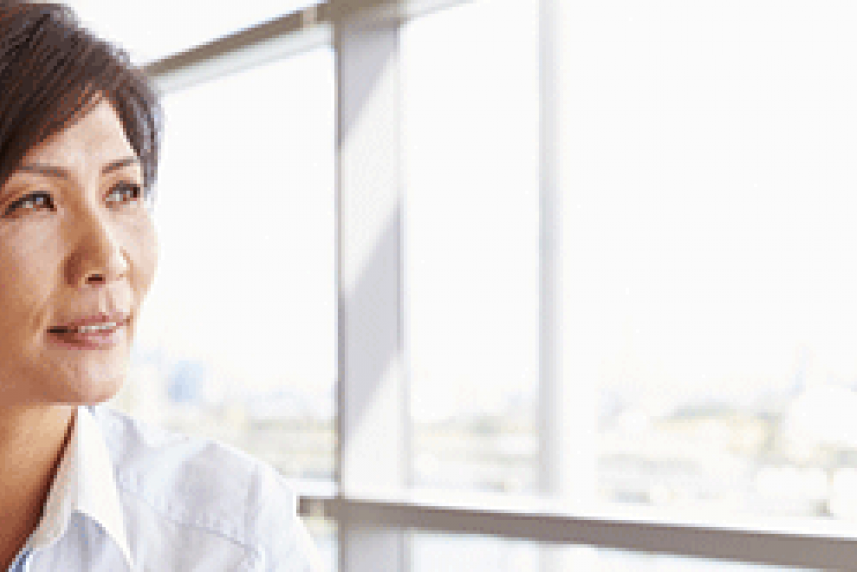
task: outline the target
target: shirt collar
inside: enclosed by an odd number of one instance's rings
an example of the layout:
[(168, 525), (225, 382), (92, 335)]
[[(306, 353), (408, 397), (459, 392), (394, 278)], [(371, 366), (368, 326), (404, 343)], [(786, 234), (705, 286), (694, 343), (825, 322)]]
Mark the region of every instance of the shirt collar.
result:
[(42, 518), (30, 541), (30, 549), (37, 549), (54, 543), (65, 534), (72, 514), (76, 512), (85, 515), (100, 525), (106, 535), (114, 541), (122, 553), (129, 568), (134, 569), (131, 557), (113, 467), (102, 432), (87, 407), (77, 407), (71, 435), (45, 505)]

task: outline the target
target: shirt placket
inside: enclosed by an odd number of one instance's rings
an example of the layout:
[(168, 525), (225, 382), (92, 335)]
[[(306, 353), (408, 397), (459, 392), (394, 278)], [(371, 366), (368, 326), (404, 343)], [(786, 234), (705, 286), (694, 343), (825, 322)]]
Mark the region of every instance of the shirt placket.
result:
[(24, 549), (18, 555), (14, 561), (9, 569), (9, 572), (29, 572), (30, 568), (29, 564), (30, 560), (31, 550)]

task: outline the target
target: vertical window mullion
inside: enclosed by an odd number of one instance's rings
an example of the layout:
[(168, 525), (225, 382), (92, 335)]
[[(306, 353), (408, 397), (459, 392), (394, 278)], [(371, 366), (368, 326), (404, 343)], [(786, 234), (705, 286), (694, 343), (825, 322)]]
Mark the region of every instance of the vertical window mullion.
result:
[[(352, 14), (336, 22), (337, 86), (338, 93), (337, 162), (339, 246), (339, 348), (338, 477), (340, 494), (346, 499), (367, 490), (395, 490), (407, 485), (410, 466), (409, 421), (402, 337), (402, 285), (399, 78), (399, 23)], [(378, 570), (379, 563), (390, 572), (407, 572), (408, 554), (405, 535), (401, 530), (362, 526), (359, 506), (346, 504), (339, 515), (340, 569), (346, 572), (368, 572)]]
[[(570, 11), (565, 0), (540, 0), (540, 172), (540, 255), (539, 426), (539, 491), (565, 504), (583, 503), (594, 498), (596, 481), (596, 433), (597, 389), (579, 339), (575, 338), (574, 320), (578, 312), (585, 308), (586, 302), (573, 296), (572, 282), (587, 279), (575, 272), (575, 262), (569, 246), (581, 240), (571, 219), (573, 202), (570, 173), (574, 166), (570, 139), (574, 134), (570, 120), (573, 85), (563, 61), (574, 47), (564, 30), (569, 28)], [(540, 572), (557, 572), (568, 569), (585, 568), (586, 548), (546, 546), (541, 551)]]

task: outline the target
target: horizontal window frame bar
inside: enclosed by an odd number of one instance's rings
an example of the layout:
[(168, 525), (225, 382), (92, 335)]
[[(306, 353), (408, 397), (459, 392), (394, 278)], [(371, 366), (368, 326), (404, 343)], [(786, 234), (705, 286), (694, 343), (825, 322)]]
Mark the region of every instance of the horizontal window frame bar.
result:
[(332, 0), (325, 3), (298, 10), (151, 62), (143, 66), (146, 73), (155, 81), (162, 93), (169, 93), (230, 73), (247, 69), (259, 64), (304, 52), (332, 43), (333, 27), (339, 22), (360, 12), (380, 21), (403, 20), (424, 15), (439, 10), (470, 2), (476, 0)]
[(274, 39), (301, 31), (314, 23), (306, 20), (311, 10), (304, 10), (285, 15), (257, 25), (222, 37), (178, 53), (163, 58), (150, 63), (145, 66), (145, 70), (151, 77), (156, 78), (169, 75), (185, 69), (194, 67), (206, 62), (215, 60), (236, 52), (257, 46)]
[[(319, 48), (331, 45), (332, 37), (331, 27), (323, 22), (313, 22), (307, 25), (294, 26), (294, 20), (300, 20), (300, 13), (250, 29), (149, 64), (143, 68), (162, 94), (172, 93), (238, 72)], [(288, 33), (278, 33), (285, 29)]]
[[(799, 525), (735, 519), (692, 523), (671, 520), (645, 507), (633, 507), (635, 516), (629, 516), (631, 508), (625, 507), (613, 511), (574, 511), (553, 507), (549, 498), (483, 494), (464, 495), (476, 500), (456, 502), (457, 492), (433, 493), (410, 492), (399, 495), (371, 495), (346, 497), (316, 490), (300, 496), (299, 511), (302, 516), (324, 517), (336, 521), (346, 519), (371, 529), (410, 529), (423, 532), (482, 535), (559, 545), (583, 545), (603, 548), (760, 564), (821, 569), (851, 569), (857, 561), (857, 531), (833, 520), (814, 522), (819, 532), (808, 532)], [(440, 496), (450, 496), (453, 501), (444, 501)]]

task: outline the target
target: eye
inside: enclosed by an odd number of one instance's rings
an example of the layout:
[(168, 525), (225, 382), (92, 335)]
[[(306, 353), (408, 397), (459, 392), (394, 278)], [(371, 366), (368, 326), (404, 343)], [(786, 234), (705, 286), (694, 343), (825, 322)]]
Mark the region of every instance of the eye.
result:
[(48, 192), (34, 192), (18, 199), (8, 206), (4, 214), (6, 216), (28, 212), (40, 211), (45, 209), (54, 210), (55, 208), (54, 201)]
[(106, 198), (107, 203), (127, 204), (141, 201), (145, 197), (141, 186), (135, 183), (126, 182), (122, 182), (111, 188)]

